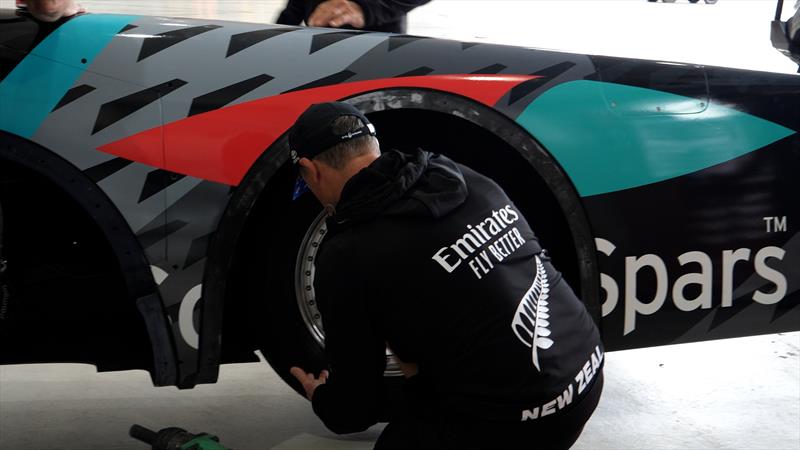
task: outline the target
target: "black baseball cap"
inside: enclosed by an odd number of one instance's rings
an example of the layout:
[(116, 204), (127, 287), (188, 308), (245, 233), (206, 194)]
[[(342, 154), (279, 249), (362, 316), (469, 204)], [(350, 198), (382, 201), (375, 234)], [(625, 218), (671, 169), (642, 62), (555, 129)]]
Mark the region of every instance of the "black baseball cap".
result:
[[(375, 128), (361, 111), (349, 104), (341, 102), (328, 102), (326, 103), (312, 104), (307, 110), (300, 115), (290, 131), (288, 138), (292, 161), (295, 165), (302, 157), (311, 158), (343, 142), (367, 135), (376, 135)], [(344, 116), (353, 116), (360, 119), (364, 126), (356, 130), (343, 134), (337, 134), (333, 132), (332, 125), (335, 120)]]

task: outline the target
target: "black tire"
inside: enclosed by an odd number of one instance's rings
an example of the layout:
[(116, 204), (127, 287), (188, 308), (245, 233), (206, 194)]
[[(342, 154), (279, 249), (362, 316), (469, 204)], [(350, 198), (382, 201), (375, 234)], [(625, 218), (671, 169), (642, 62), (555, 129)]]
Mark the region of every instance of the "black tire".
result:
[[(291, 367), (298, 366), (310, 372), (318, 373), (327, 367), (323, 349), (308, 332), (298, 307), (294, 287), (296, 257), (302, 239), (309, 225), (320, 211), (311, 195), (305, 195), (296, 202), (290, 202), (288, 190), (279, 189), (267, 193), (269, 204), (274, 206), (258, 211), (264, 216), (258, 218), (259, 228), (251, 240), (253, 253), (248, 266), (248, 295), (250, 302), (263, 303), (263, 321), (255, 322), (256, 341), (262, 352), (277, 373), (299, 393), (304, 394), (301, 387), (289, 373)], [(275, 198), (278, 193), (286, 193), (287, 199)]]
[[(301, 313), (295, 289), (295, 275), (298, 252), (306, 232), (319, 214), (322, 208), (310, 192), (305, 194), (295, 201), (291, 201), (295, 175), (285, 163), (270, 182), (259, 201), (245, 238), (248, 243), (240, 260), (247, 278), (245, 294), (248, 298), (248, 304), (253, 305), (246, 319), (259, 349), (279, 376), (301, 395), (306, 396), (301, 385), (289, 372), (294, 365), (316, 374), (328, 367), (323, 347), (311, 333)], [(385, 376), (386, 400), (383, 402), (388, 412), (402, 384), (403, 376)]]

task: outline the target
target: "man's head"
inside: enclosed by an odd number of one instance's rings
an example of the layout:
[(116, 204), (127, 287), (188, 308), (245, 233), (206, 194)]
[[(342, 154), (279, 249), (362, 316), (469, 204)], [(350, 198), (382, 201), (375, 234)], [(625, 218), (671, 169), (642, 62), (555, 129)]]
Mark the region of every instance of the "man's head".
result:
[(373, 126), (363, 114), (351, 105), (339, 102), (332, 102), (312, 105), (299, 117), (289, 134), (289, 142), (293, 161), (299, 168), (300, 174), (313, 193), (323, 205), (336, 205), (346, 182), (361, 169), (367, 166), (380, 155), (380, 150)]
[(44, 22), (55, 22), (63, 18), (77, 14), (82, 11), (81, 7), (77, 4), (75, 0), (26, 0), (25, 4), (28, 11), (35, 19)]

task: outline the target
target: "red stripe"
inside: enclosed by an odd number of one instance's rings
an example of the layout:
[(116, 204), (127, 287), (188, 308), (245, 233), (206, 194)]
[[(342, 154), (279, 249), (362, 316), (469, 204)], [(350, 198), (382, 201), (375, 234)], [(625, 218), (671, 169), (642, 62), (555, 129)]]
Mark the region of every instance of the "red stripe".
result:
[(515, 85), (536, 77), (524, 75), (436, 75), (434, 76), (407, 77), (346, 83), (287, 93), (240, 104), (198, 115), (167, 124), (163, 127), (165, 164), (158, 163), (161, 150), (158, 145), (162, 129), (154, 128), (100, 147), (100, 151), (186, 175), (230, 185), (237, 185), (258, 157), (283, 134), (289, 129), (299, 115), (313, 103), (338, 100), (366, 92), (389, 88), (408, 87), (440, 90), (468, 97), (491, 107)]

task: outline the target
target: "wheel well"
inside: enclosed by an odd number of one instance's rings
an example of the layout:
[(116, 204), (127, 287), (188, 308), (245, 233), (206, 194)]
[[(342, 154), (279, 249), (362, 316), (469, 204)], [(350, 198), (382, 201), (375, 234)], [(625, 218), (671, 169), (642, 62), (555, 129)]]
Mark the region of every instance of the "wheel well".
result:
[[(449, 156), (497, 180), (525, 215), (543, 245), (553, 253), (554, 262), (584, 302), (597, 325), (601, 325), (600, 290), (599, 272), (593, 236), (582, 204), (575, 188), (555, 159), (529, 134), (513, 120), (493, 109), (466, 98), (437, 91), (409, 89), (391, 89), (358, 95), (346, 100), (371, 116), (393, 111), (408, 115), (407, 111), (414, 111), (418, 120), (410, 117), (393, 119), (385, 133), (378, 128), (380, 134), (396, 135), (403, 141), (415, 140), (418, 132), (438, 142), (441, 149), (429, 149)], [(426, 118), (423, 113), (437, 113)]]
[[(599, 280), (589, 228), (574, 188), (558, 166), (536, 141), (509, 119), (488, 108), (449, 94), (431, 93), (420, 95), (418, 91), (394, 90), (367, 94), (346, 100), (363, 109), (376, 126), (383, 149), (411, 149), (417, 147), (446, 155), (492, 178), (500, 184), (526, 217), (545, 248), (549, 250), (555, 264), (574, 289), (583, 293), (583, 298), (595, 318), (599, 320)], [(230, 295), (241, 281), (242, 271), (238, 269), (247, 265), (240, 258), (260, 220), (269, 215), (267, 210), (275, 207), (272, 198), (290, 198), (293, 179), (285, 163), (288, 158), (288, 147), (283, 137), (262, 158), (245, 180), (245, 188), (234, 201), (239, 208), (250, 205), (245, 218), (241, 211), (239, 215), (244, 222), (234, 240), (229, 233), (217, 242), (217, 247), (236, 244), (229, 281), (233, 288), (225, 291), (215, 279), (206, 283), (217, 288), (216, 294), (225, 299), (222, 362), (242, 361), (251, 358), (256, 345), (253, 334), (241, 326), (259, 315), (259, 305), (242, 305), (265, 299), (250, 299), (245, 295)], [(213, 371), (209, 353), (202, 359), (206, 368)], [(204, 323), (211, 318), (204, 314)], [(226, 216), (235, 216), (229, 210)], [(273, 209), (269, 213), (280, 214)]]
[(99, 371), (137, 369), (148, 369), (155, 385), (175, 384), (176, 369), (173, 344), (169, 336), (159, 294), (140, 244), (117, 208), (95, 182), (72, 164), (55, 153), (19, 136), (0, 131), (0, 199), (3, 203), (5, 257), (8, 261), (9, 300), (4, 302), (0, 331), (0, 337), (4, 350), (0, 363), (79, 362), (96, 365)]
[(72, 197), (47, 178), (19, 164), (3, 161), (0, 165), (0, 202), (3, 208), (5, 256), (8, 260), (11, 296), (5, 305), (2, 321), (3, 364), (17, 364), (47, 362), (76, 362), (94, 364), (101, 370), (152, 369), (152, 357), (148, 333), (133, 301), (129, 301), (127, 286), (118, 259), (98, 225)]

